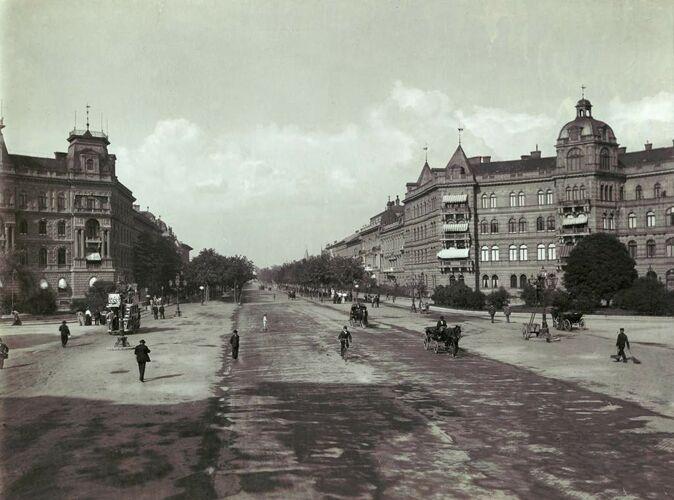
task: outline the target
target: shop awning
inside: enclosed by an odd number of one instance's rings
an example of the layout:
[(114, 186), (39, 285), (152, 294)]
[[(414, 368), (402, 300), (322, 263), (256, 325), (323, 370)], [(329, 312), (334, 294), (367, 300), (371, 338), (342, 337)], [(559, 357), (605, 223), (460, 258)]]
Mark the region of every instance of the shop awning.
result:
[(100, 253), (89, 253), (88, 255), (87, 253), (86, 260), (88, 261), (99, 262), (102, 260), (101, 257)]
[(562, 221), (562, 226), (567, 226), (582, 225), (588, 223), (588, 218), (586, 214), (580, 214), (573, 216), (573, 215), (565, 217)]
[(563, 259), (568, 257), (571, 251), (574, 247), (573, 245), (564, 245), (559, 248), (559, 257)]
[(448, 232), (466, 232), (468, 229), (468, 222), (460, 222), (456, 223), (448, 223), (443, 225), (443, 231)]
[(466, 203), (467, 201), (467, 194), (451, 194), (449, 195), (443, 195), (442, 199), (442, 203), (446, 204), (449, 203)]
[(469, 248), (455, 248), (451, 247), (453, 248), (448, 248), (440, 250), (436, 256), (440, 259), (464, 259), (468, 258), (469, 252)]

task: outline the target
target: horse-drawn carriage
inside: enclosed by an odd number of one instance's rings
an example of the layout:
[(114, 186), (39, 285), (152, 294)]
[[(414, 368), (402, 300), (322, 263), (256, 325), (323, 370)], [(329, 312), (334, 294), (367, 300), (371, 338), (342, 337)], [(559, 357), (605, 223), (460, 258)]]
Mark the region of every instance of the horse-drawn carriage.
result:
[(561, 311), (554, 308), (551, 314), (553, 319), (553, 326), (558, 330), (571, 331), (574, 327), (584, 329), (585, 327), (585, 323), (583, 319), (583, 313), (573, 311)]
[(459, 349), (459, 341), (461, 337), (461, 328), (459, 324), (454, 327), (429, 327), (425, 328), (424, 347), (427, 351), (431, 349), (437, 354), (443, 350), (449, 352), (451, 352), (453, 357), (456, 357)]
[(357, 325), (361, 327), (368, 327), (368, 313), (367, 308), (364, 304), (360, 303), (354, 303), (351, 307), (349, 315), (349, 322), (352, 327)]

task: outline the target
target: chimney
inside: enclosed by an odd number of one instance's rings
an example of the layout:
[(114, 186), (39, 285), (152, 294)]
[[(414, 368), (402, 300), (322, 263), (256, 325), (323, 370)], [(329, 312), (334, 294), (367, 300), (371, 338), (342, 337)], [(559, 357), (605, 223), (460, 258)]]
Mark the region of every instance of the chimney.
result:
[(483, 156), (482, 159), (482, 163), (490, 163), (491, 159), (491, 156)]
[(645, 150), (648, 151), (652, 150), (652, 143), (651, 143), (647, 141), (644, 145)]
[(532, 159), (537, 159), (541, 158), (541, 152), (538, 147), (538, 144), (536, 144), (536, 149), (533, 151), (531, 151), (530, 155)]
[(618, 154), (625, 154), (626, 152), (626, 147), (622, 146), (624, 147), (619, 147), (618, 150)]
[(521, 155), (521, 160), (526, 160), (530, 158), (530, 156), (528, 155)]

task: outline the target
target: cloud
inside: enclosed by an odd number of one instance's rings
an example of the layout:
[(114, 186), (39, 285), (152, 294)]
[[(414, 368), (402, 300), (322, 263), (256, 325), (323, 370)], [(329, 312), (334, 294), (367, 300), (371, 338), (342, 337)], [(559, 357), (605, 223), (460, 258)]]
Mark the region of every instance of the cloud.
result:
[(663, 91), (653, 96), (648, 96), (639, 100), (624, 102), (618, 97), (610, 101), (606, 115), (603, 119), (612, 127), (620, 143), (629, 149), (641, 149), (646, 140), (652, 141), (656, 146), (671, 146), (671, 142), (674, 137), (674, 93)]

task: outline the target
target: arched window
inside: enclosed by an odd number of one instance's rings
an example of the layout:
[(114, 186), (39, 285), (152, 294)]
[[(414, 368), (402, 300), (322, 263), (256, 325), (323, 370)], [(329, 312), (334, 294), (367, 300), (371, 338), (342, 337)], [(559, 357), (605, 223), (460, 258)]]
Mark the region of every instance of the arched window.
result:
[(602, 227), (604, 230), (608, 229), (608, 224), (607, 215), (608, 214), (604, 213), (602, 215)]
[(521, 191), (520, 191), (518, 195), (518, 206), (525, 206), (525, 193)]
[(61, 220), (57, 222), (57, 232), (58, 236), (64, 236), (66, 231), (66, 225), (65, 221)]
[(609, 186), (608, 187), (608, 199), (609, 201), (613, 201), (613, 186), (611, 185)]
[(523, 244), (519, 246), (519, 260), (522, 261), (527, 261), (528, 259), (528, 250), (527, 245)]
[(574, 200), (578, 200), (578, 187), (576, 186), (574, 186), (572, 192), (572, 199)]
[(462, 284), (464, 284), (465, 280), (463, 275), (461, 273), (458, 278), (458, 282)]
[(555, 220), (554, 216), (548, 216), (547, 221), (547, 230), (555, 230)]
[(86, 160), (86, 169), (89, 170), (93, 170), (94, 166), (94, 162), (93, 159), (90, 158)]
[(536, 229), (537, 231), (541, 231), (545, 230), (545, 221), (543, 217), (541, 216), (539, 216), (536, 220)]
[(61, 193), (58, 195), (57, 202), (57, 210), (60, 211), (64, 211), (65, 209), (65, 197), (63, 193)]
[(489, 259), (489, 249), (487, 245), (481, 247), (481, 261), (483, 262), (487, 262)]
[(26, 220), (24, 219), (23, 219), (19, 222), (18, 226), (20, 235), (21, 234), (28, 234), (28, 225)]
[(100, 232), (100, 226), (99, 222), (95, 219), (90, 219), (86, 222), (85, 226), (86, 238), (89, 239), (98, 239)]
[(487, 221), (483, 219), (480, 223), (480, 230), (481, 234), (484, 234), (488, 233), (488, 225)]
[(620, 186), (619, 189), (618, 195), (618, 199), (621, 201), (624, 200), (624, 186)]
[(569, 151), (567, 158), (567, 166), (569, 170), (579, 170), (581, 167), (582, 158), (583, 156), (581, 150), (578, 148), (574, 148)]
[(674, 226), (674, 207), (671, 207), (666, 210), (666, 220), (669, 226)]
[(499, 248), (497, 245), (493, 245), (491, 248), (491, 260), (494, 261), (499, 261), (500, 259), (500, 255)]
[(495, 193), (492, 193), (490, 196), (490, 208), (496, 208), (496, 197)]
[(490, 225), (491, 233), (498, 233), (498, 223), (497, 219), (492, 219)]
[(38, 233), (41, 235), (46, 235), (47, 233), (47, 221), (45, 220), (40, 220), (38, 223)]
[(38, 194), (38, 208), (41, 210), (45, 210), (47, 207), (47, 197), (46, 193), (43, 192)]
[(600, 184), (599, 189), (599, 197), (600, 201), (603, 201), (605, 199), (604, 192), (604, 185), (602, 184)]
[(636, 215), (632, 212), (631, 211), (628, 215), (628, 228), (632, 229), (636, 228)]
[(512, 243), (509, 247), (509, 260), (512, 261), (517, 261), (518, 254), (517, 249), (517, 247), (513, 244)]
[(602, 149), (600, 153), (600, 168), (606, 170), (610, 169), (610, 157), (609, 152), (607, 148), (602, 148)]
[(636, 241), (632, 240), (630, 240), (627, 246), (629, 255), (634, 259), (636, 259), (637, 255), (637, 245)]
[(515, 233), (517, 230), (517, 224), (515, 218), (511, 218), (508, 223), (508, 232), (513, 233)]
[(488, 208), (489, 206), (489, 202), (487, 194), (486, 193), (481, 195), (481, 208)]
[(527, 222), (525, 218), (520, 218), (518, 225), (519, 232), (526, 232), (527, 230)]
[(497, 275), (492, 275), (492, 288), (497, 289), (499, 286), (499, 279)]
[(583, 185), (581, 185), (579, 189), (579, 195), (581, 200), (584, 200), (586, 197), (586, 193), (585, 186)]
[(521, 274), (519, 279), (520, 287), (520, 288), (524, 289), (526, 287), (527, 283), (527, 278), (525, 274)]
[(537, 191), (537, 197), (538, 205), (544, 205), (545, 203), (545, 194), (543, 190), (542, 189)]
[(642, 188), (640, 185), (637, 185), (635, 189), (635, 197), (638, 201), (639, 200), (643, 199), (643, 195)]
[(653, 211), (649, 210), (646, 215), (646, 226), (649, 227), (654, 227), (655, 225), (655, 214)]
[(553, 191), (552, 189), (548, 189), (546, 192), (546, 204), (550, 205), (553, 204)]
[(649, 258), (654, 258), (656, 253), (656, 244), (654, 240), (650, 239), (646, 241), (646, 257)]
[(510, 276), (510, 288), (516, 289), (518, 285), (518, 280), (517, 275), (514, 274)]
[(655, 198), (659, 198), (661, 195), (661, 187), (660, 183), (656, 183), (654, 186), (654, 196)]
[(511, 192), (509, 196), (509, 199), (510, 207), (516, 207), (517, 205), (517, 197), (516, 193), (512, 192)]
[(66, 265), (66, 249), (64, 248), (59, 248), (58, 251), (57, 258), (58, 266), (61, 267)]
[(614, 214), (612, 213), (610, 213), (608, 219), (608, 229), (613, 230), (615, 229), (615, 221)]
[(39, 263), (40, 267), (46, 267), (47, 265), (47, 249), (45, 248), (40, 248), (39, 253)]
[(557, 259), (556, 254), (556, 245), (553, 243), (552, 243), (548, 245), (548, 260), (555, 260)]
[(665, 242), (666, 248), (666, 256), (669, 257), (674, 257), (674, 238), (670, 238)]
[(567, 186), (565, 190), (565, 197), (567, 201), (570, 201), (571, 199), (571, 187), (569, 186)]
[(482, 280), (482, 287), (484, 288), (488, 288), (489, 286), (489, 276), (487, 275), (483, 275)]
[(449, 280), (449, 282), (450, 286), (455, 284), (456, 282), (456, 277), (454, 275), (450, 275)]
[(537, 260), (542, 261), (546, 260), (546, 249), (545, 245), (541, 243), (537, 245)]

